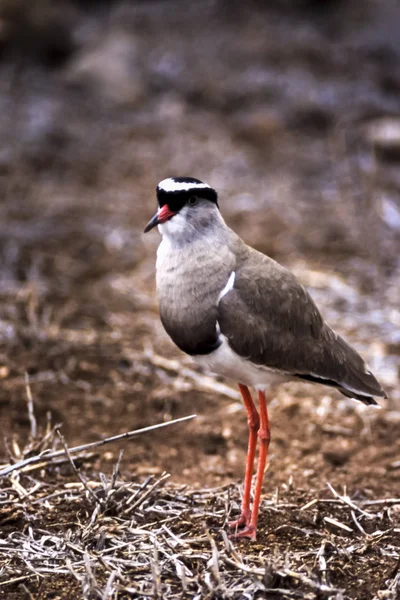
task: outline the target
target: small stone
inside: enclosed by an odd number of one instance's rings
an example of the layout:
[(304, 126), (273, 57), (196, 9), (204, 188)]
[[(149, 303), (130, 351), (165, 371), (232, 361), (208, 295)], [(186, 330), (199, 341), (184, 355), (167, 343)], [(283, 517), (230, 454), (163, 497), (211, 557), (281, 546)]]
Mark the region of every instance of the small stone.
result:
[(9, 374), (9, 368), (6, 366), (0, 366), (0, 379), (5, 379)]
[(335, 450), (328, 450), (323, 452), (323, 456), (325, 460), (326, 460), (334, 466), (342, 466), (348, 461), (350, 454), (348, 450), (339, 448)]
[(400, 118), (390, 117), (382, 117), (371, 122), (366, 126), (365, 133), (366, 138), (371, 144), (380, 156), (391, 159), (400, 159)]

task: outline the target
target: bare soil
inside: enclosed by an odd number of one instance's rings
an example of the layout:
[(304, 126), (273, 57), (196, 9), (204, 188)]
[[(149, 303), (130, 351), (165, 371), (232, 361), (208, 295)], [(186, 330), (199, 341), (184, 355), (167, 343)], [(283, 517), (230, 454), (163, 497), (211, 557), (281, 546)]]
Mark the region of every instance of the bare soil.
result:
[[(53, 428), (57, 423), (69, 447), (195, 413), (196, 419), (91, 452), (80, 453), (75, 461), (86, 488), (66, 457), (0, 478), (0, 599), (129, 598), (321, 598), (394, 600), (400, 597), (400, 411), (399, 260), (400, 184), (395, 140), (389, 147), (370, 138), (369, 127), (383, 118), (400, 119), (399, 10), (394, 2), (301, 2), (211, 2), (65, 3), (63, 14), (38, 0), (31, 9), (21, 0), (23, 23), (9, 5), (0, 6), (3, 27), (0, 61), (0, 189), (0, 390), (1, 464), (7, 465), (61, 444)], [(224, 534), (229, 517), (238, 513), (247, 444), (246, 415), (233, 381), (212, 390), (209, 379), (171, 344), (159, 323), (154, 287), (154, 265), (158, 234), (143, 236), (141, 231), (155, 209), (154, 185), (164, 177), (176, 174), (202, 178), (219, 189), (221, 209), (229, 224), (250, 244), (292, 268), (312, 293), (327, 320), (361, 351), (389, 393), (380, 410), (363, 406), (320, 386), (289, 384), (270, 393), (272, 436), (257, 541), (229, 541)], [(38, 430), (35, 436), (28, 413), (26, 372), (29, 378)], [(113, 477), (120, 450), (124, 454)]]

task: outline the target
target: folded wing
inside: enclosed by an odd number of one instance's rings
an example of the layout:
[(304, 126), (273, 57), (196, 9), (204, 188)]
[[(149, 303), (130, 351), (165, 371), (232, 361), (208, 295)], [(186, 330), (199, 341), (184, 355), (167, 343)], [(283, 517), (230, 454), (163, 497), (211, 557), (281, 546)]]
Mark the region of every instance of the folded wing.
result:
[(269, 258), (256, 252), (237, 265), (234, 286), (220, 301), (218, 307), (218, 322), (222, 334), (226, 336), (231, 347), (236, 353), (254, 363), (283, 371), (295, 377), (335, 387), (346, 396), (358, 399), (367, 404), (376, 404), (373, 396), (386, 397), (385, 393), (359, 354), (326, 324), (310, 295), (291, 273)]

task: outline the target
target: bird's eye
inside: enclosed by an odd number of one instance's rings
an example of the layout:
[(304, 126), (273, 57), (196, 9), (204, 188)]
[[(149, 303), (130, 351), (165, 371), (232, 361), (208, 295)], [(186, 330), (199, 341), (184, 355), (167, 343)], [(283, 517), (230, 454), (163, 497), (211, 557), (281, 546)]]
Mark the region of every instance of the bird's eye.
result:
[(188, 203), (191, 207), (192, 206), (196, 205), (198, 200), (196, 196), (193, 196), (189, 198)]

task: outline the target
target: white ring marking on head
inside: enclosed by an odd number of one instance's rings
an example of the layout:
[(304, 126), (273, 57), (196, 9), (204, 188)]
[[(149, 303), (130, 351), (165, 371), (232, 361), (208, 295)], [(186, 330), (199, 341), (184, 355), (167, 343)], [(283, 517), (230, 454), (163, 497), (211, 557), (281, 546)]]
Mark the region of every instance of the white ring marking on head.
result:
[(233, 271), (230, 275), (227, 283), (223, 289), (220, 293), (218, 297), (217, 303), (219, 303), (224, 296), (233, 288), (235, 280), (235, 271)]
[(159, 183), (157, 187), (162, 190), (166, 192), (188, 191), (194, 189), (192, 190), (199, 189), (210, 189), (209, 185), (205, 183), (181, 182), (177, 182), (172, 179), (174, 178), (168, 178), (163, 180)]

